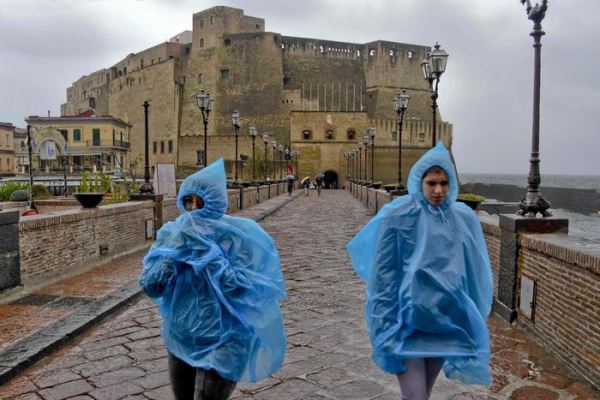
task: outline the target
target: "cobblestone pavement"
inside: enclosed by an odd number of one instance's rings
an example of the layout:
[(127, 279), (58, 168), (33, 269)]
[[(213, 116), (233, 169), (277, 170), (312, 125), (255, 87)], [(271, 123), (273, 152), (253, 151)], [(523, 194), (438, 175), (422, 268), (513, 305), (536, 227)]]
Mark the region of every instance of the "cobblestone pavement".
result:
[[(299, 197), (262, 221), (262, 225), (274, 238), (280, 252), (289, 297), (282, 305), (288, 338), (288, 350), (283, 367), (271, 377), (254, 384), (240, 384), (233, 397), (237, 400), (248, 399), (264, 400), (373, 399), (384, 400), (400, 398), (395, 378), (380, 371), (370, 360), (370, 347), (364, 324), (364, 286), (352, 271), (345, 249), (346, 243), (370, 217), (360, 202), (344, 191), (323, 191), (321, 196)], [(172, 399), (166, 369), (166, 355), (159, 332), (160, 322), (154, 305), (147, 298), (142, 298), (81, 336), (77, 340), (18, 376), (0, 388), (0, 399), (88, 400), (121, 399)], [(539, 347), (531, 343), (521, 331), (492, 315), (489, 322), (493, 343), (492, 366), (494, 381), (491, 387), (467, 386), (440, 377), (435, 386), (432, 400), (452, 399), (539, 400), (600, 399), (598, 393), (569, 373), (566, 368)]]

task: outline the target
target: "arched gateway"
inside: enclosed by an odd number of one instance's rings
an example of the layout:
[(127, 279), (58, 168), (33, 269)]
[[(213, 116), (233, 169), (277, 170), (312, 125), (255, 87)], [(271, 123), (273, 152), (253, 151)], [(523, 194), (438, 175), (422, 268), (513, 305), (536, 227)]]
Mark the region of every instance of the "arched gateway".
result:
[(329, 170), (324, 172), (324, 182), (323, 184), (325, 189), (337, 189), (338, 187), (338, 176), (336, 172), (332, 170)]

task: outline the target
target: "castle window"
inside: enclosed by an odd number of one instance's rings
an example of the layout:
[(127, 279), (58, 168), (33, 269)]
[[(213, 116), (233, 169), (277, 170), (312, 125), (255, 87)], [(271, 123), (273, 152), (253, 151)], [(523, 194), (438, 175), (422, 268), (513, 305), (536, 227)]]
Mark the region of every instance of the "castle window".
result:
[(201, 37), (199, 46), (202, 48), (204, 47), (204, 39), (202, 38)]
[(155, 140), (153, 143), (153, 154), (157, 154), (157, 143)]
[(320, 53), (324, 53), (324, 48), (321, 44), (321, 46), (319, 46), (319, 49)]
[(412, 59), (414, 55), (413, 51), (409, 50), (407, 53), (407, 58)]
[(361, 56), (361, 52), (360, 49), (357, 49), (357, 57), (360, 57)]
[(375, 56), (375, 51), (374, 49), (370, 49), (369, 52), (369, 56), (371, 57)]
[(203, 28), (205, 24), (205, 22), (204, 18), (202, 18), (199, 20), (199, 24), (200, 28)]
[(229, 39), (225, 39), (224, 42), (224, 46), (228, 47), (229, 46), (231, 45), (231, 40)]
[(173, 153), (173, 140), (169, 140), (168, 143), (168, 153)]
[(164, 154), (165, 150), (165, 145), (164, 141), (161, 141), (160, 144), (160, 153), (163, 154)]
[(389, 56), (394, 56), (394, 51), (395, 50), (391, 49), (389, 51)]
[(142, 58), (140, 61), (140, 68), (143, 69), (144, 67), (144, 61)]
[(395, 141), (397, 140), (397, 133), (396, 131), (392, 131), (391, 134), (391, 139)]
[(425, 133), (421, 132), (420, 134), (419, 132), (419, 140), (420, 142), (424, 142), (425, 140)]
[(199, 74), (198, 75), (198, 84), (202, 84), (203, 80), (203, 74), (201, 73)]
[(356, 134), (355, 130), (351, 129), (350, 128), (347, 132), (347, 137), (349, 140), (353, 140), (355, 138)]
[(325, 132), (325, 138), (328, 139), (334, 139), (335, 137), (334, 130), (330, 129), (327, 129)]
[(310, 140), (312, 137), (312, 132), (309, 130), (303, 130), (302, 132), (304, 140)]
[(212, 14), (210, 17), (210, 23), (211, 25), (214, 24), (215, 18), (214, 14), (213, 16)]
[(256, 29), (259, 30), (260, 30), (260, 25), (258, 24), (256, 24)]
[(123, 74), (127, 74), (127, 67), (124, 67), (123, 70)]
[(221, 76), (222, 80), (228, 80), (229, 78), (229, 69), (224, 69), (219, 72), (221, 72)]

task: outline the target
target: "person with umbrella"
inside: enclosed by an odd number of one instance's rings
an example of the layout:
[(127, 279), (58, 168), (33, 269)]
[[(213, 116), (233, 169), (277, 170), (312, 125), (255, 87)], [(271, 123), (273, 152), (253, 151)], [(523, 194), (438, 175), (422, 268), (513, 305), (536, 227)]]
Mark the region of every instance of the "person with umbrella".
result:
[(320, 193), (323, 186), (325, 176), (324, 174), (319, 172), (316, 176), (316, 184), (318, 196), (320, 196)]
[(305, 196), (309, 196), (310, 181), (310, 177), (308, 175), (301, 180), (301, 185), (303, 186), (305, 194)]

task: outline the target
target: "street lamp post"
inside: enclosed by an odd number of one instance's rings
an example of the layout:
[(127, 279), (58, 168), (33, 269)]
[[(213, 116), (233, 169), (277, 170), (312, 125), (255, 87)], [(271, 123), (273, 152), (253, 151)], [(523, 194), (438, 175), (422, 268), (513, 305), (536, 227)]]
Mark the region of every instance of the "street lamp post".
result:
[(264, 152), (263, 168), (264, 180), (268, 179), (268, 150), (269, 136), (267, 132), (263, 134)]
[(280, 180), (284, 179), (283, 178), (283, 174), (284, 154), (284, 148), (282, 144), (279, 144), (278, 147), (278, 155), (280, 158), (279, 166), (279, 170)]
[(253, 167), (252, 182), (256, 182), (256, 172), (255, 151), (255, 143), (257, 135), (257, 129), (254, 123), (251, 123), (249, 127), (250, 134), (252, 139), (252, 159)]
[(273, 180), (276, 180), (276, 159), (277, 147), (277, 143), (275, 139), (273, 139), (271, 143), (272, 145), (272, 164)]
[[(285, 163), (284, 174), (285, 172), (289, 173), (289, 162), (291, 158), (291, 151), (289, 147), (286, 147), (285, 150), (285, 158), (286, 162)], [(286, 172), (285, 170), (286, 168), (287, 170)]]
[(405, 189), (402, 183), (402, 164), (401, 160), (402, 152), (402, 143), (403, 121), (404, 113), (408, 106), (410, 96), (406, 94), (406, 90), (402, 89), (402, 92), (397, 95), (394, 102), (394, 107), (397, 113), (398, 117), (398, 171), (397, 192), (404, 192)]
[(234, 185), (237, 186), (238, 184), (238, 147), (239, 135), (241, 123), (241, 119), (239, 111), (234, 111), (232, 115), (232, 123), (234, 127), (235, 139), (235, 151), (234, 172)]
[(145, 100), (143, 104), (144, 109), (145, 147), (145, 156), (144, 183), (140, 189), (140, 194), (154, 194), (154, 189), (152, 183), (150, 182), (149, 161), (149, 137), (148, 130), (149, 132), (148, 119), (148, 114), (149, 102)]
[(208, 121), (209, 115), (212, 109), (213, 104), (213, 100), (210, 98), (210, 94), (202, 89), (200, 93), (196, 97), (198, 106), (201, 111), (203, 120), (204, 132), (204, 152), (203, 161), (204, 167), (206, 167), (208, 158), (207, 155), (207, 133)]
[(445, 50), (441, 49), (439, 44), (436, 42), (433, 52), (427, 54), (427, 55), (421, 64), (423, 74), (425, 79), (428, 81), (431, 92), (432, 106), (432, 147), (436, 145), (437, 138), (436, 137), (437, 128), (436, 121), (437, 108), (438, 88), (440, 77), (445, 71), (447, 62), (448, 54)]
[(542, 29), (541, 23), (545, 16), (547, 9), (547, 0), (542, 0), (541, 4), (536, 4), (533, 8), (529, 0), (520, 0), (522, 4), (526, 4), (526, 10), (528, 17), (533, 23), (533, 30), (530, 35), (534, 38), (534, 73), (533, 106), (532, 141), (531, 149), (530, 168), (528, 179), (528, 187), (526, 195), (520, 204), (517, 214), (535, 218), (538, 212), (544, 217), (548, 217), (552, 215), (548, 210), (550, 207), (550, 203), (543, 199), (540, 193), (540, 188), (541, 178), (539, 166), (540, 162), (539, 153), (540, 104), (540, 90), (541, 50), (541, 38), (545, 33)]
[(371, 176), (370, 180), (372, 185), (374, 182), (374, 141), (376, 133), (376, 128), (373, 124), (368, 130), (368, 136), (370, 137), (371, 141)]
[(368, 161), (368, 147), (369, 137), (366, 133), (362, 140), (364, 152), (364, 181), (366, 182), (368, 179)]
[(362, 141), (359, 141), (357, 149), (358, 155), (359, 156), (358, 161), (358, 176), (359, 182), (362, 181), (362, 150), (361, 145), (362, 147)]

